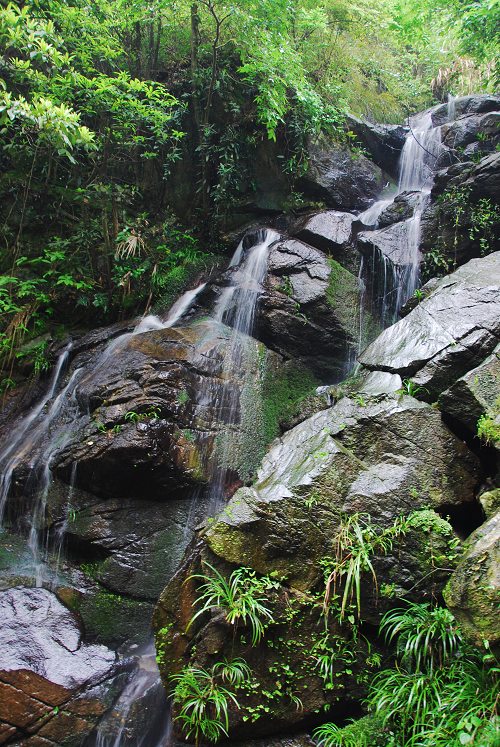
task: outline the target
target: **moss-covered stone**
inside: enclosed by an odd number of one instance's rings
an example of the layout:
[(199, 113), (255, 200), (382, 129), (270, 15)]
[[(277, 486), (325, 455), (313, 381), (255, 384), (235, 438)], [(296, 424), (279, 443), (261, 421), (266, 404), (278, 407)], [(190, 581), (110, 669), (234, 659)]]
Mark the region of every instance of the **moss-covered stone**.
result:
[(333, 258), (329, 258), (328, 261), (331, 269), (328, 281), (328, 287), (326, 293), (327, 300), (332, 307), (346, 329), (350, 330), (352, 336), (356, 339), (359, 333), (359, 314), (360, 292), (358, 279)]
[(476, 530), (467, 540), (465, 551), (444, 592), (445, 601), (459, 621), (463, 631), (473, 642), (482, 647), (484, 640), (488, 641), (489, 645), (496, 648), (500, 647), (500, 629), (498, 624), (500, 603), (500, 512), (497, 512), (492, 518)]
[(84, 623), (87, 639), (111, 646), (117, 646), (125, 642), (142, 644), (148, 639), (150, 630), (152, 611), (152, 605), (115, 594), (101, 588), (86, 592), (75, 605)]

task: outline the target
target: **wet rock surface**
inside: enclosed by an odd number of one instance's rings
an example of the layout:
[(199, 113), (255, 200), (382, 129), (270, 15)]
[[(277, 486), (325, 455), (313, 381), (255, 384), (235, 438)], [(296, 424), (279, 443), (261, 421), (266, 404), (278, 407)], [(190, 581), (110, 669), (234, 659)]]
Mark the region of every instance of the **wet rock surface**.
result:
[[(288, 358), (307, 360), (307, 365), (319, 375), (333, 377), (338, 380), (343, 377), (346, 362), (351, 357), (356, 347), (359, 321), (360, 288), (357, 277), (332, 256), (327, 256), (318, 249), (295, 239), (290, 239), (274, 246), (270, 254), (265, 290), (261, 300), (256, 333), (267, 346)], [(352, 257), (358, 254), (352, 249)]]
[(436, 396), (467, 371), (479, 364), (495, 349), (500, 336), (500, 253), (496, 252), (482, 259), (472, 260), (452, 274), (438, 282), (434, 290), (412, 311), (402, 320), (386, 330), (364, 351), (359, 360), (368, 370), (380, 370), (411, 378), (417, 384), (427, 388), (429, 396)]
[(445, 601), (459, 621), (464, 633), (481, 648), (485, 639), (491, 646), (498, 649), (500, 645), (500, 632), (498, 624), (498, 603), (500, 592), (500, 512), (497, 512), (493, 517), (474, 532), (468, 540), (465, 551), (445, 590)]
[(476, 432), (478, 419), (484, 415), (494, 419), (500, 414), (500, 344), (487, 359), (479, 366), (469, 371), (455, 382), (452, 386), (441, 394), (439, 400), (442, 411), (467, 427), (472, 433)]
[(87, 644), (82, 641), (82, 633), (73, 614), (48, 590), (17, 587), (0, 592), (0, 614), (2, 621), (0, 632), (0, 722), (9, 742), (25, 738), (27, 745), (42, 743), (40, 739), (59, 744), (69, 743), (70, 739), (82, 741), (124, 684), (126, 665), (118, 666), (115, 653), (104, 646)]
[(325, 139), (309, 144), (309, 164), (307, 173), (300, 180), (299, 185), (305, 194), (324, 201), (328, 207), (338, 210), (361, 210), (368, 207), (381, 191), (385, 183), (384, 176), (380, 168), (363, 155), (353, 155), (347, 146), (328, 143)]
[[(197, 542), (189, 550), (181, 569), (160, 597), (154, 620), (164, 680), (179, 667), (179, 660), (203, 667), (227, 654), (227, 646), (248, 661), (263, 689), (268, 687), (269, 670), (278, 672), (284, 661), (280, 641), (285, 625), (285, 641), (293, 634), (286, 626), (293, 625), (295, 638), (301, 642), (296, 653), (292, 652), (292, 670), (299, 673), (293, 687), (304, 707), (298, 714), (286, 706), (286, 697), (271, 700), (254, 728), (272, 733), (282, 728), (285, 710), (287, 728), (307, 718), (319, 707), (336, 702), (335, 690), (325, 690), (320, 677), (308, 663), (306, 673), (300, 648), (310, 651), (318, 644), (317, 614), (305, 602), (312, 595), (321, 594), (324, 558), (331, 554), (342, 515), (369, 514), (372, 522), (383, 530), (399, 516), (421, 511), (413, 526), (387, 556), (373, 559), (379, 582), (391, 585), (399, 598), (421, 598), (438, 593), (449, 574), (432, 570), (434, 552), (446, 556), (454, 530), (433, 511), (455, 506), (472, 513), (479, 465), (463, 443), (442, 424), (438, 411), (408, 396), (367, 396), (360, 401), (347, 398), (307, 419), (275, 442), (263, 462), (254, 487), (239, 490), (222, 513), (200, 533)], [(224, 615), (201, 619), (187, 631), (188, 622), (196, 607), (196, 582), (188, 577), (203, 570), (207, 562), (227, 577), (234, 566), (244, 566), (278, 580), (268, 598), (279, 624), (269, 627), (266, 640), (252, 649), (244, 627), (233, 637)], [(363, 617), (376, 624), (385, 607), (366, 578), (362, 593)], [(341, 689), (344, 706), (361, 695), (355, 680), (339, 671), (337, 685)], [(352, 672), (366, 657), (363, 647), (354, 646), (347, 629), (335, 629), (334, 633), (356, 652), (348, 669)], [(251, 695), (240, 713), (232, 716), (231, 726), (233, 735), (247, 733), (241, 715), (254, 706)], [(286, 598), (301, 609), (286, 624)], [(192, 644), (196, 644), (196, 654), (190, 654)]]

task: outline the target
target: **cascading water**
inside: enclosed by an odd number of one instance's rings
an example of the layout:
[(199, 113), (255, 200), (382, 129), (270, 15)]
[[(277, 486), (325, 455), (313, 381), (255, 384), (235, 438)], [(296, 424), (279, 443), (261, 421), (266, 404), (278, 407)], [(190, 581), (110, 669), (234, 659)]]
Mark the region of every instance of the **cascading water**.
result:
[[(78, 421), (78, 409), (77, 396), (78, 386), (85, 374), (84, 369), (76, 369), (62, 388), (61, 387), (73, 343), (69, 343), (59, 356), (46, 393), (27, 415), (21, 418), (12, 435), (10, 443), (0, 453), (0, 529), (3, 522), (6, 505), (12, 485), (12, 480), (16, 467), (33, 452), (35, 456), (29, 464), (29, 473), (25, 487), (27, 493), (35, 495), (29, 525), (29, 537), (28, 544), (32, 557), (32, 573), (37, 586), (47, 583), (57, 583), (57, 570), (59, 566), (67, 521), (64, 519), (57, 531), (55, 546), (56, 570), (55, 575), (48, 566), (49, 537), (44, 528), (47, 498), (52, 479), (51, 464), (56, 453), (62, 450), (74, 434)], [(151, 315), (142, 318), (131, 332), (125, 332), (109, 342), (94, 362), (93, 371), (104, 366), (106, 362), (134, 336), (152, 330), (173, 327), (190, 308), (205, 286), (204, 282), (196, 288), (185, 292), (172, 307), (164, 319)], [(65, 517), (71, 508), (71, 497), (75, 485), (70, 484), (65, 509)], [(73, 465), (72, 474), (76, 475), (77, 465)]]
[[(256, 310), (266, 272), (269, 250), (272, 244), (279, 239), (279, 234), (269, 229), (263, 229), (251, 237), (245, 237), (238, 246), (229, 265), (230, 275), (228, 285), (222, 288), (208, 323), (207, 335), (220, 339), (220, 350), (216, 344), (213, 354), (215, 361), (222, 357), (221, 387), (209, 383), (197, 393), (199, 403), (212, 401), (214, 424), (223, 423), (222, 441), (205, 457), (210, 466), (211, 479), (207, 491), (209, 495), (208, 508), (211, 515), (221, 507), (229, 476), (231, 463), (240, 428), (242, 393), (250, 384), (244, 372), (252, 370), (245, 365), (256, 344), (250, 336), (253, 330)], [(140, 658), (138, 668), (117, 701), (113, 710), (99, 725), (91, 745), (97, 747), (165, 747), (170, 744), (171, 733), (168, 710), (164, 706), (162, 726), (153, 725), (139, 739), (128, 734), (127, 725), (139, 703), (145, 699), (150, 688), (161, 688), (158, 671), (152, 681), (150, 670), (146, 671), (142, 662), (148, 659), (150, 651)], [(204, 286), (199, 286), (185, 304), (181, 299), (172, 308), (164, 326), (172, 326), (192, 303)], [(200, 490), (195, 488), (191, 501), (191, 512), (199, 498)]]
[[(413, 215), (405, 221), (400, 237), (399, 256), (403, 259), (398, 263), (394, 262), (377, 248), (374, 249), (371, 265), (371, 275), (370, 284), (372, 288), (373, 305), (380, 323), (383, 328), (395, 322), (403, 305), (413, 295), (419, 284), (420, 244), (422, 216), (430, 198), (434, 166), (442, 151), (440, 126), (434, 126), (432, 117), (434, 109), (409, 119), (409, 132), (405, 141), (400, 160), (398, 187), (394, 198), (406, 192), (416, 193)], [(381, 214), (394, 200), (385, 198), (378, 201), (357, 217), (366, 225), (376, 228)], [(454, 115), (454, 105), (450, 101), (447, 109), (451, 119)]]

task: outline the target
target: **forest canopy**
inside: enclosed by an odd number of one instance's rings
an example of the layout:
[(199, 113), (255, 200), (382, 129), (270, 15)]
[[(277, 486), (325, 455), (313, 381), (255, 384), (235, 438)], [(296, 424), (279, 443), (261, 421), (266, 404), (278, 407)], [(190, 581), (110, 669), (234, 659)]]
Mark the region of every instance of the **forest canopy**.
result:
[(199, 271), (216, 263), (228, 217), (252, 182), (249, 166), (262, 143), (273, 142), (292, 196), (296, 179), (305, 166), (307, 138), (322, 133), (347, 143), (351, 134), (343, 121), (347, 112), (373, 121), (402, 122), (409, 114), (454, 94), (494, 90), (498, 83), (497, 57), (500, 20), (500, 0), (314, 0), (152, 0), (147, 4), (131, 0), (31, 0), (0, 3), (0, 84), (2, 265), (0, 269), (0, 351), (4, 364), (24, 355), (43, 367), (43, 343), (29, 344), (60, 325), (102, 323), (170, 302)]

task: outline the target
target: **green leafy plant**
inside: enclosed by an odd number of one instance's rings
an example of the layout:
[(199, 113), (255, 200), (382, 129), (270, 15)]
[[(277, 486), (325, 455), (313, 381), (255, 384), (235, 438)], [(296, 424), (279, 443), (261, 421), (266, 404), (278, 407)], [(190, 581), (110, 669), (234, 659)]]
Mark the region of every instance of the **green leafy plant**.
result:
[(200, 608), (192, 618), (189, 627), (199, 617), (214, 608), (220, 607), (224, 610), (229, 623), (236, 626), (240, 622), (244, 625), (250, 625), (252, 633), (252, 645), (257, 645), (263, 637), (266, 626), (274, 622), (273, 614), (267, 605), (266, 593), (280, 585), (268, 577), (258, 577), (252, 569), (244, 567), (239, 568), (233, 571), (228, 580), (209, 563), (205, 563), (211, 575), (195, 574), (189, 578), (203, 581), (195, 605)]
[(483, 414), (479, 419), (477, 423), (477, 436), (481, 439), (488, 445), (494, 445), (500, 442), (500, 424), (496, 422), (490, 415)]
[(377, 590), (377, 579), (372, 563), (372, 557), (377, 554), (384, 555), (391, 551), (395, 539), (409, 531), (410, 519), (398, 518), (389, 528), (381, 529), (373, 525), (369, 516), (356, 513), (342, 519), (336, 539), (336, 554), (334, 559), (325, 559), (322, 563), (325, 574), (325, 591), (323, 603), (324, 614), (328, 614), (331, 601), (338, 596), (337, 591), (341, 593), (340, 599), (339, 620), (343, 621), (350, 604), (354, 602), (356, 612), (359, 618), (361, 608), (361, 581), (364, 574), (370, 574)]
[(437, 668), (442, 668), (444, 664), (457, 650), (462, 640), (455, 618), (447, 608), (441, 607), (432, 607), (427, 603), (422, 604), (408, 603), (406, 607), (392, 610), (383, 617), (380, 627), (381, 632), (385, 635), (387, 642), (391, 643), (397, 640), (397, 653), (402, 663), (407, 669), (420, 670), (425, 668), (432, 673)]
[(404, 379), (402, 383), (403, 385), (401, 389), (397, 390), (396, 394), (403, 395), (407, 395), (415, 397), (419, 394), (426, 393), (428, 394), (429, 392), (427, 388), (419, 385), (414, 382), (410, 379)]
[(395, 743), (411, 747), (457, 747), (468, 744), (495, 747), (500, 723), (497, 713), (499, 669), (493, 656), (488, 652), (484, 655), (464, 643), (453, 615), (446, 609), (424, 604), (409, 604), (405, 607), (388, 613), (382, 619), (381, 630), (389, 641), (396, 641), (396, 651), (400, 658), (396, 669), (386, 669), (375, 676), (370, 691), (369, 701), (372, 709), (378, 713), (386, 726), (395, 734)]
[(194, 737), (196, 746), (200, 745), (201, 737), (215, 743), (223, 736), (228, 736), (229, 720), (228, 713), (231, 702), (239, 708), (238, 701), (235, 694), (228, 686), (236, 687), (241, 685), (252, 675), (248, 666), (242, 659), (235, 659), (229, 662), (225, 660), (217, 663), (208, 671), (204, 669), (186, 666), (180, 673), (172, 675), (171, 680), (175, 685), (173, 692), (173, 703), (178, 709), (173, 718), (181, 723), (183, 731), (188, 739)]

